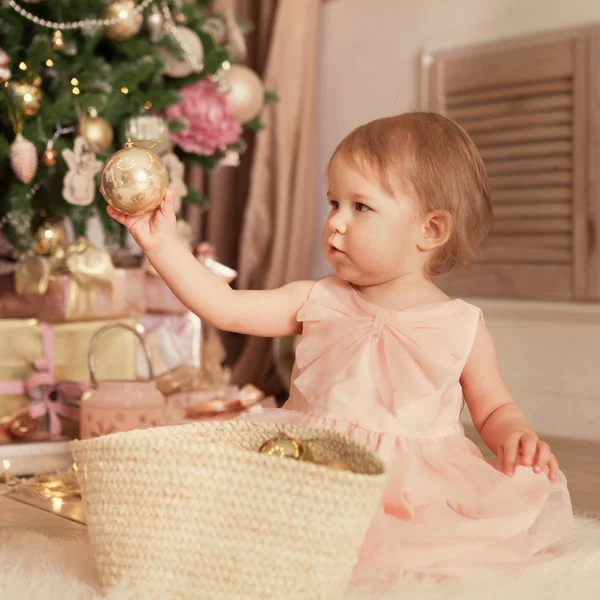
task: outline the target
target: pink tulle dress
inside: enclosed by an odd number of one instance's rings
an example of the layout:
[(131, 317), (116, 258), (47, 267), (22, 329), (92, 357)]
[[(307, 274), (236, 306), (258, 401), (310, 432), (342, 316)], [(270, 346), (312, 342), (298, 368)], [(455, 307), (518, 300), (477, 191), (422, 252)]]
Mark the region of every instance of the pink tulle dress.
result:
[(282, 409), (271, 409), (247, 419), (286, 422), (312, 428), (329, 428), (346, 434), (377, 452), (389, 464), (390, 480), (379, 511), (369, 531), (355, 573), (355, 582), (393, 579), (406, 573), (461, 577), (476, 570), (511, 571), (540, 559), (540, 554), (569, 534), (574, 521), (565, 475), (561, 472), (553, 483), (548, 480), (546, 473), (537, 474), (529, 467), (518, 467), (512, 478), (502, 473), (484, 459), (478, 448), (465, 436), (460, 417), (464, 402), (459, 379), (470, 352), (481, 315), (480, 309), (459, 299), (397, 311), (386, 310), (362, 299), (352, 285), (334, 277), (317, 282), (296, 318), (303, 324), (303, 334), (297, 350), (290, 397)]

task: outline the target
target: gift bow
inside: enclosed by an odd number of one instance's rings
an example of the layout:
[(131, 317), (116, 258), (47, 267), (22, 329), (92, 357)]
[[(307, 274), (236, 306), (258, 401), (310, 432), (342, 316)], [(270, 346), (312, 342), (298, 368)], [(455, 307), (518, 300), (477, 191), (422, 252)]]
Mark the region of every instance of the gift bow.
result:
[[(48, 414), (50, 433), (57, 435), (61, 430), (59, 415), (75, 420), (79, 419), (79, 408), (65, 403), (65, 398), (78, 398), (89, 388), (88, 384), (76, 382), (55, 382), (53, 369), (54, 361), (54, 337), (52, 327), (46, 323), (42, 323), (42, 356), (33, 362), (33, 372), (26, 381), (0, 381), (0, 394), (26, 394), (34, 401), (29, 408), (29, 413), (31, 417), (36, 419)], [(55, 400), (51, 399), (54, 392), (57, 396)]]
[(42, 295), (47, 292), (50, 274), (67, 273), (81, 290), (89, 290), (95, 287), (110, 287), (113, 283), (115, 269), (110, 256), (107, 252), (92, 245), (84, 238), (79, 238), (74, 242), (66, 246), (59, 247), (54, 253), (48, 256), (39, 255), (32, 250), (21, 254), (15, 268), (15, 287), (17, 294), (33, 294)]
[[(54, 382), (51, 364), (47, 358), (37, 358), (33, 364), (34, 371), (24, 384), (26, 394), (34, 401), (29, 408), (29, 413), (32, 418), (37, 419), (47, 414), (49, 418), (49, 429), (51, 434), (57, 435), (62, 431), (59, 416), (74, 420), (79, 420), (79, 407), (68, 405), (64, 400), (68, 398), (77, 398), (81, 396), (88, 386), (77, 382)], [(56, 393), (56, 399), (52, 399), (52, 393)]]

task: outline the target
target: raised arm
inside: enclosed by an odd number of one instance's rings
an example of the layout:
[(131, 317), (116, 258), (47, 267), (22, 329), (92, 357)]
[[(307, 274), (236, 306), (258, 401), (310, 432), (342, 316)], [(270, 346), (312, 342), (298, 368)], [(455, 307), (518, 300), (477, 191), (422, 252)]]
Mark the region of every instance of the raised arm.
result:
[(548, 466), (550, 479), (555, 479), (558, 469), (558, 464), (547, 443), (540, 441), (530, 425), (523, 411), (519, 408), (506, 386), (499, 370), (494, 343), (486, 326), (480, 321), (472, 349), (461, 378), (464, 396), (476, 429), (488, 447), (500, 460), (503, 472), (512, 476), (517, 464), (532, 466), (537, 473)]
[(274, 290), (254, 291), (235, 291), (223, 280), (200, 264), (190, 251), (176, 235), (176, 220), (173, 208), (173, 194), (168, 194), (161, 206), (150, 213), (132, 216), (121, 213), (110, 206), (106, 209), (110, 216), (127, 227), (163, 280), (186, 307), (205, 321), (221, 330), (266, 337), (278, 337), (299, 333), (300, 327), (296, 320), (297, 313), (307, 298), (314, 283), (310, 281), (295, 282)]
[(300, 331), (296, 318), (298, 311), (307, 298), (314, 283), (310, 281), (295, 282), (273, 290), (234, 290), (222, 279), (205, 268), (178, 239), (170, 238), (146, 254), (148, 259), (169, 287), (185, 306), (204, 320), (221, 330), (268, 337), (280, 337), (294, 334)]

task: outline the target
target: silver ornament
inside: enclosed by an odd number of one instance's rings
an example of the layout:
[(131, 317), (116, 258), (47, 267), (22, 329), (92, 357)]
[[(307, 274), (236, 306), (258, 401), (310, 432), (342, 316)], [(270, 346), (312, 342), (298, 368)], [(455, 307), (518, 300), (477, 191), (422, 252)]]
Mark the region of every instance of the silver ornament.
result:
[[(132, 117), (125, 120), (123, 128), (123, 142), (132, 141), (138, 146), (150, 149), (160, 157), (169, 151), (170, 145), (168, 133), (169, 129), (166, 120), (156, 115), (149, 115), (145, 114)], [(154, 147), (150, 148), (155, 143)]]

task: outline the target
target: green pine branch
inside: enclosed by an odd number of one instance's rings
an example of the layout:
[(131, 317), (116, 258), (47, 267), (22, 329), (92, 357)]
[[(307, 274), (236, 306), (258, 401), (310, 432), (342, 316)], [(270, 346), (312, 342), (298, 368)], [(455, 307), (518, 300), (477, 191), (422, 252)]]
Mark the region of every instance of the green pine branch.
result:
[[(159, 115), (169, 106), (179, 102), (181, 88), (218, 71), (225, 61), (235, 62), (224, 44), (217, 44), (203, 28), (207, 18), (212, 17), (209, 0), (183, 4), (188, 27), (200, 37), (204, 51), (204, 68), (201, 74), (193, 73), (183, 78), (164, 77), (159, 48), (166, 48), (176, 56), (183, 58), (181, 48), (171, 36), (166, 34), (158, 44), (151, 43), (146, 26), (133, 38), (120, 42), (109, 39), (101, 27), (90, 30), (62, 31), (64, 50), (53, 50), (53, 31), (30, 22), (17, 13), (6, 3), (0, 2), (0, 47), (9, 55), (13, 81), (32, 83), (40, 78), (43, 100), (38, 115), (25, 117), (21, 133), (32, 142), (40, 156), (58, 127), (73, 127), (75, 132), (59, 137), (54, 144), (59, 156), (55, 165), (46, 166), (41, 161), (33, 181), (27, 185), (19, 181), (10, 166), (11, 145), (16, 134), (9, 117), (9, 107), (17, 108), (10, 99), (5, 88), (0, 88), (0, 179), (3, 183), (0, 193), (0, 218), (10, 213), (11, 217), (3, 224), (3, 231), (18, 248), (25, 250), (32, 244), (32, 231), (42, 218), (70, 218), (78, 235), (85, 233), (85, 222), (96, 212), (103, 224), (106, 240), (117, 245), (124, 239), (123, 228), (105, 214), (106, 203), (98, 191), (90, 207), (73, 207), (62, 198), (62, 188), (67, 166), (61, 155), (64, 149), (73, 147), (79, 117), (92, 107), (114, 128), (114, 140), (112, 146), (97, 155), (103, 161), (117, 150), (123, 142), (123, 128), (127, 119), (143, 112), (145, 106)], [(65, 22), (98, 17), (106, 4), (105, 0), (45, 0), (44, 2), (22, 5), (29, 11), (47, 20)], [(186, 165), (199, 165), (207, 171), (215, 168), (223, 156), (220, 152), (208, 157), (190, 154), (176, 149)], [(184, 201), (200, 207), (207, 207), (206, 198), (191, 189)], [(248, 130), (258, 131), (263, 125), (258, 117), (243, 125)], [(241, 152), (246, 148), (243, 139), (228, 148)], [(276, 94), (266, 92), (265, 104), (277, 101)], [(185, 123), (168, 123), (171, 131), (181, 130)], [(176, 3), (169, 0), (172, 12), (176, 11)], [(152, 11), (146, 7), (145, 18)]]

